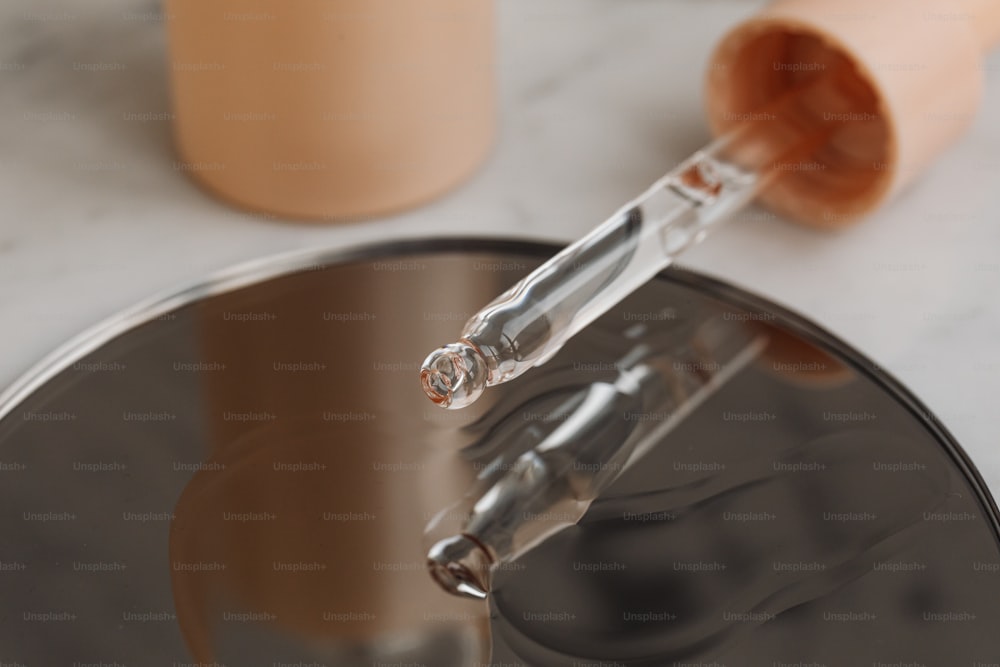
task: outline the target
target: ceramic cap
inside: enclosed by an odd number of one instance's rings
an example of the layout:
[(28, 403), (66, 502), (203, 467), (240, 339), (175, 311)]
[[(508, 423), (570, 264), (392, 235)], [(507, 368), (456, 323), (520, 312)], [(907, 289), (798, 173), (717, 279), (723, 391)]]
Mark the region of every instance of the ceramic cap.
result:
[[(971, 125), (983, 92), (983, 55), (1000, 41), (1000, 1), (991, 0), (776, 0), (759, 14), (734, 28), (724, 37), (711, 57), (707, 75), (706, 100), (710, 127), (716, 135), (748, 121), (758, 124), (765, 139), (782, 116), (759, 112), (791, 89), (803, 87), (809, 119), (818, 128), (832, 120), (841, 121), (832, 139), (800, 161), (801, 169), (790, 170), (762, 193), (760, 200), (776, 211), (809, 225), (832, 228), (846, 225), (873, 211), (909, 183)], [(831, 73), (840, 80), (839, 90), (848, 92), (837, 99), (821, 98), (823, 88), (803, 86), (805, 82)]]

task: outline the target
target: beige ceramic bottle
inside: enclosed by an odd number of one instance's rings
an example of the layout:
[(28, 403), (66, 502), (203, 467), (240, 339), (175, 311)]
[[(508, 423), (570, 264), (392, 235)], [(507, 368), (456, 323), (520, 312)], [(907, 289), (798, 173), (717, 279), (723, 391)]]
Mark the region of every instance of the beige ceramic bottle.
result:
[(426, 201), (461, 182), (481, 163), (491, 144), (494, 125), (493, 28), (492, 0), (294, 0), (286, 3), (263, 0), (165, 0), (178, 167), (215, 194), (244, 208), (276, 216), (322, 220), (351, 219), (394, 211)]

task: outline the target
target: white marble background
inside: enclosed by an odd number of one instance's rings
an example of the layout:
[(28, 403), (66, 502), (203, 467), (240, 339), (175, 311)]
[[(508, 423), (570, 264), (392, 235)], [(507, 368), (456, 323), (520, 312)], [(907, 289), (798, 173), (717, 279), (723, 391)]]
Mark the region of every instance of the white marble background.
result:
[[(707, 139), (700, 111), (700, 80), (707, 53), (723, 30), (761, 4), (750, 0), (498, 0), (502, 128), (494, 154), (471, 182), (439, 202), (412, 212), (359, 225), (317, 226), (257, 221), (207, 197), (172, 167), (168, 123), (125, 121), (122, 114), (167, 111), (163, 29), (156, 3), (139, 0), (3, 0), (0, 13), (0, 386), (6, 385), (68, 337), (152, 293), (187, 284), (234, 263), (285, 250), (423, 235), (476, 234), (567, 240), (577, 237)], [(859, 227), (835, 235), (813, 232), (753, 211), (686, 257), (684, 264), (739, 284), (804, 313), (867, 353), (909, 385), (959, 438), (995, 491), (1000, 491), (1000, 406), (1000, 122), (1000, 57), (987, 62), (988, 97), (973, 131), (893, 206)], [(125, 70), (98, 73), (73, 69), (73, 62), (118, 62)]]

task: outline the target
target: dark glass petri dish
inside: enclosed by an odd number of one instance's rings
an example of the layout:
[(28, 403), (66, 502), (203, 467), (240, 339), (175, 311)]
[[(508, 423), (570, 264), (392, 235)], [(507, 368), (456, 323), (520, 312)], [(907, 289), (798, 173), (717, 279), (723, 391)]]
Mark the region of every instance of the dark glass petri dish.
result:
[[(1000, 653), (1000, 547), (996, 507), (969, 459), (931, 413), (879, 367), (812, 323), (768, 301), (701, 275), (677, 269), (664, 272), (581, 333), (550, 363), (488, 393), (467, 411), (442, 411), (425, 400), (416, 376), (426, 352), (452, 339), (468, 316), (556, 250), (549, 245), (482, 239), (437, 239), (290, 255), (241, 267), (186, 291), (147, 302), (73, 340), (0, 396), (0, 661), (14, 664), (227, 665), (804, 665), (891, 664), (941, 666), (991, 664)], [(557, 397), (614, 376), (638, 341), (681, 348), (699, 345), (691, 326), (708, 318), (718, 327), (749, 330), (767, 340), (763, 351), (667, 431), (592, 504), (584, 519), (499, 569), (489, 603), (461, 600), (437, 591), (424, 569), (425, 527), (432, 516), (464, 494), (492, 455), (494, 435), (513, 424), (542, 428)], [(672, 416), (654, 411), (621, 417), (654, 424)]]

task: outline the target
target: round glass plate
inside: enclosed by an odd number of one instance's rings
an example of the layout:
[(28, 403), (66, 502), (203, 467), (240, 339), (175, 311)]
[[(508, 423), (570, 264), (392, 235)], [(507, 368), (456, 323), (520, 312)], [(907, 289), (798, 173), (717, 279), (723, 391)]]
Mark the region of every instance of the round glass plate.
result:
[[(287, 256), (246, 266), (185, 292), (139, 306), (73, 341), (0, 396), (0, 665), (436, 665), (768, 665), (993, 665), (1000, 654), (1000, 563), (996, 508), (969, 460), (931, 414), (874, 364), (814, 325), (771, 303), (695, 273), (668, 269), (581, 333), (549, 363), (495, 390), (466, 411), (441, 411), (423, 397), (416, 374), (425, 353), (453, 338), (469, 315), (556, 250), (550, 246), (509, 241), (441, 239)], [(755, 354), (681, 417), (652, 410), (620, 416), (649, 428), (652, 445), (593, 502), (584, 518), (498, 570), (489, 602), (458, 599), (439, 591), (426, 572), (427, 523), (464, 495), (486, 464), (499, 432), (548, 428), (554, 399), (615, 377), (637, 344), (698, 351), (700, 362), (673, 365), (679, 377), (711, 371), (724, 361), (713, 346), (736, 335), (760, 342)]]

